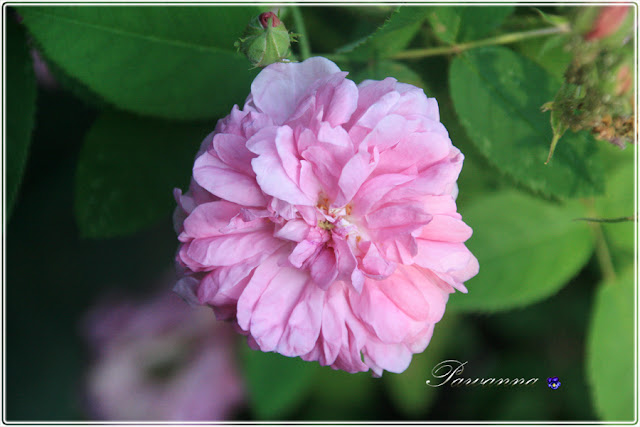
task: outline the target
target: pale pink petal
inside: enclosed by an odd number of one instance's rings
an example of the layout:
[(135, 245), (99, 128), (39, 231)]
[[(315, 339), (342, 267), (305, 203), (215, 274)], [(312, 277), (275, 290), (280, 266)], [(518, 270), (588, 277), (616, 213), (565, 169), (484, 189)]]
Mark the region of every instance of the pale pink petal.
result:
[(280, 239), (289, 240), (296, 242), (301, 242), (308, 236), (309, 232), (309, 225), (305, 221), (301, 220), (293, 220), (287, 222), (274, 233), (274, 237), (276, 237)]
[(222, 200), (213, 202), (201, 204), (196, 207), (184, 222), (184, 230), (178, 238), (182, 241), (188, 241), (195, 238), (205, 238), (229, 234), (228, 230), (231, 222), (234, 221), (233, 233), (243, 232), (242, 233), (252, 232), (265, 229), (271, 229), (270, 225), (261, 219), (248, 222), (243, 221), (240, 217), (242, 206)]
[(423, 227), (420, 237), (424, 239), (429, 240), (448, 242), (464, 242), (470, 238), (472, 234), (472, 229), (461, 220), (447, 215), (435, 215), (430, 222)]
[(363, 353), (365, 362), (369, 365), (376, 376), (381, 376), (384, 370), (395, 373), (401, 373), (407, 369), (411, 361), (412, 354), (404, 344), (388, 344), (377, 341), (371, 340), (364, 349)]
[(346, 164), (343, 169), (338, 181), (339, 192), (335, 202), (335, 206), (344, 206), (350, 201), (377, 165), (378, 159), (378, 154), (377, 147), (374, 147), (372, 155), (366, 151), (361, 151), (354, 155)]
[(338, 275), (339, 271), (338, 272), (336, 257), (334, 251), (330, 248), (325, 248), (319, 252), (310, 268), (310, 274), (316, 285), (323, 290), (325, 290), (334, 282)]
[(266, 285), (251, 313), (249, 331), (259, 345), (262, 351), (277, 351), (286, 356), (298, 356), (311, 350), (316, 342), (319, 333), (321, 322), (323, 291), (314, 285), (309, 275), (291, 267), (284, 267), (279, 269)]
[(229, 168), (252, 177), (253, 173), (251, 167), (251, 160), (254, 156), (245, 146), (246, 139), (240, 136), (229, 134), (218, 134), (214, 136), (212, 150), (222, 162), (229, 166)]
[[(287, 148), (294, 149), (292, 129), (287, 126), (277, 128), (273, 127), (262, 130), (247, 141), (247, 148), (258, 156), (252, 160), (252, 166), (256, 176), (257, 182), (263, 192), (291, 204), (315, 205), (315, 200), (311, 200), (298, 186), (299, 172), (299, 161), (295, 159), (295, 154), (290, 152), (283, 163), (283, 158)], [(282, 155), (278, 150), (283, 149)], [(297, 166), (291, 163), (297, 162)], [(290, 177), (289, 173), (295, 175)]]
[(310, 86), (319, 79), (331, 74), (340, 72), (339, 68), (332, 62), (322, 57), (314, 57), (300, 63), (276, 63), (266, 68), (256, 77), (251, 86), (251, 91), (254, 105), (262, 112), (270, 116), (275, 124), (283, 124), (290, 115), (294, 113), (296, 108)]
[(240, 260), (245, 259), (272, 248), (279, 243), (273, 237), (273, 233), (269, 231), (257, 231), (259, 232), (227, 235), (215, 237), (197, 239), (185, 245), (187, 258), (200, 265), (213, 268), (213, 267), (233, 265)]
[(264, 196), (254, 177), (245, 174), (239, 171), (231, 169), (220, 160), (209, 153), (205, 152), (195, 162), (193, 173), (194, 178), (198, 184), (211, 193), (223, 199), (246, 206), (265, 206), (265, 201)]

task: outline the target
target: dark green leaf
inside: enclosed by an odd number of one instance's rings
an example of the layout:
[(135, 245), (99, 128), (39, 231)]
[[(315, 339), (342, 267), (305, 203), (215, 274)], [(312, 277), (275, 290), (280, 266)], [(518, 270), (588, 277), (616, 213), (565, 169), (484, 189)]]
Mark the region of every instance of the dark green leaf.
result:
[(425, 7), (398, 7), (378, 30), (369, 36), (343, 47), (336, 52), (341, 53), (349, 53), (349, 59), (368, 60), (372, 58), (385, 58), (404, 49), (411, 41), (419, 30), (423, 22), (426, 18), (429, 8)]
[(309, 393), (314, 385), (313, 379), (321, 369), (318, 363), (306, 362), (299, 358), (289, 358), (276, 353), (267, 353), (252, 350), (244, 343), (240, 346), (242, 355), (243, 369), (247, 382), (251, 407), (257, 418), (261, 420), (271, 420), (280, 418), (290, 413)]
[(71, 76), (75, 78), (117, 107), (139, 113), (169, 118), (188, 119), (212, 118), (224, 115), (234, 103), (242, 103), (250, 90), (250, 84), (257, 71), (249, 71), (250, 65), (246, 59), (235, 51), (234, 42), (240, 35), (251, 18), (261, 10), (255, 7), (156, 7), (108, 6), (38, 7), (26, 6), (19, 9), (26, 25), (45, 55)]
[(490, 7), (482, 6), (442, 6), (440, 7), (433, 7), (428, 15), (428, 19), (436, 36), (446, 43), (453, 44), (456, 42), (460, 42), (476, 40), (482, 38), (501, 25), (504, 20), (515, 10), (513, 6)]
[(561, 288), (586, 264), (593, 250), (592, 236), (588, 224), (573, 219), (585, 215), (581, 203), (573, 202), (562, 205), (553, 204), (521, 193), (504, 191), (481, 198), (474, 199), (462, 213), (464, 220), (473, 228), (474, 233), (467, 244), (472, 253), (478, 258), (480, 269), (478, 275), (466, 283), (469, 294), (454, 293), (450, 298), (449, 307), (467, 311), (498, 311), (529, 305), (553, 294)]
[(425, 413), (429, 409), (440, 388), (429, 386), (425, 383), (427, 379), (432, 378), (431, 374), (434, 367), (443, 360), (443, 356), (452, 342), (460, 336), (455, 332), (459, 321), (454, 315), (445, 314), (444, 318), (436, 324), (432, 338), (427, 348), (423, 353), (414, 355), (410, 367), (401, 374), (387, 373), (383, 376), (383, 380), (389, 391), (389, 396), (394, 404), (408, 417), (415, 418)]
[(399, 82), (406, 83), (422, 88), (426, 93), (430, 95), (424, 83), (419, 75), (409, 67), (403, 63), (389, 60), (385, 60), (381, 61), (376, 61), (363, 70), (356, 74), (353, 79), (357, 84), (367, 79), (376, 80), (382, 80), (388, 77), (395, 77)]
[(7, 26), (6, 51), (6, 121), (7, 125), (6, 134), (6, 192), (6, 213), (10, 216), (18, 192), (27, 160), (32, 131), (34, 126), (34, 118), (36, 106), (36, 85), (32, 62), (26, 42), (24, 31), (11, 15), (6, 15), (5, 20)]
[(636, 365), (634, 358), (635, 317), (634, 312), (634, 270), (630, 268), (614, 282), (600, 284), (595, 299), (591, 322), (588, 333), (587, 354), (587, 371), (591, 392), (596, 410), (603, 421), (630, 421), (634, 419), (634, 369)]
[(548, 101), (553, 99), (560, 83), (534, 63), (504, 47), (488, 47), (474, 50), (454, 59), (450, 71), (450, 82), (451, 94), (458, 117), (472, 140), (491, 164), (534, 192), (557, 197), (582, 197), (602, 193), (604, 180), (601, 161), (596, 154), (597, 148), (595, 140), (585, 133), (568, 133), (563, 136), (550, 163), (545, 165), (552, 136), (548, 113), (542, 113), (539, 108)]
[(152, 224), (171, 213), (175, 205), (172, 194), (173, 187), (185, 188), (188, 183), (194, 158), (200, 143), (213, 126), (208, 124), (193, 124), (165, 122), (116, 113), (107, 113), (98, 119), (88, 133), (79, 157), (76, 181), (75, 211), (79, 227), (84, 236), (96, 238), (120, 236), (132, 233)]
[[(610, 218), (631, 217), (635, 214), (634, 207), (634, 164), (630, 161), (611, 172), (607, 183), (607, 187), (605, 195), (595, 199), (595, 207), (599, 218)], [(614, 223), (605, 223), (601, 225), (606, 235), (612, 244), (633, 251), (634, 245), (634, 221), (623, 221)]]
[(331, 421), (373, 419), (378, 415), (375, 408), (371, 408), (371, 402), (379, 399), (377, 393), (380, 383), (379, 379), (373, 377), (369, 372), (352, 374), (341, 370), (334, 370), (329, 367), (324, 367), (315, 375), (310, 397), (305, 403), (301, 418), (307, 421), (315, 420), (322, 421)]

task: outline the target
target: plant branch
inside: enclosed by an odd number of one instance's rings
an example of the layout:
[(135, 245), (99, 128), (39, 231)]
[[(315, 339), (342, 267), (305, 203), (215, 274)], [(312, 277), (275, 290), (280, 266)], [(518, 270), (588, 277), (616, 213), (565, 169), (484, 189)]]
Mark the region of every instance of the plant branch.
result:
[[(467, 50), (479, 47), (487, 46), (508, 44), (517, 42), (528, 39), (569, 32), (569, 27), (564, 25), (520, 32), (505, 34), (490, 38), (448, 46), (442, 46), (420, 49), (413, 49), (399, 52), (387, 58), (390, 59), (400, 60), (404, 59), (419, 59), (434, 56), (452, 54), (457, 54)], [(338, 61), (345, 61), (351, 59), (345, 54), (327, 54), (321, 55), (331, 60)]]

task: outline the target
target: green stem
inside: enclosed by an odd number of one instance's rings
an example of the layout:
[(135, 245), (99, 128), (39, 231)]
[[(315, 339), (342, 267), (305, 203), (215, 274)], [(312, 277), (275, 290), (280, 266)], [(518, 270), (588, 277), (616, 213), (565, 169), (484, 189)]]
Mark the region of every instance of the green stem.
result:
[[(615, 271), (610, 252), (600, 223), (590, 222), (590, 225), (595, 236), (596, 242), (596, 257), (602, 273), (604, 281), (608, 283), (615, 281), (616, 277)], [(589, 216), (593, 216), (597, 215), (595, 208), (593, 199), (592, 198), (585, 201), (588, 210)]]
[(298, 6), (290, 6), (292, 13), (295, 27), (296, 31), (299, 35), (298, 41), (300, 45), (300, 52), (303, 61), (311, 56), (311, 50), (306, 31), (306, 29), (302, 15)]
[[(528, 39), (569, 32), (568, 26), (556, 26), (546, 28), (500, 35), (495, 37), (464, 43), (448, 46), (442, 46), (430, 48), (406, 50), (395, 54), (388, 58), (397, 60), (408, 59), (419, 59), (427, 57), (450, 54), (456, 54), (474, 48), (486, 46), (508, 44)], [(344, 61), (349, 59), (348, 55), (342, 54), (327, 54), (322, 56), (335, 61)]]

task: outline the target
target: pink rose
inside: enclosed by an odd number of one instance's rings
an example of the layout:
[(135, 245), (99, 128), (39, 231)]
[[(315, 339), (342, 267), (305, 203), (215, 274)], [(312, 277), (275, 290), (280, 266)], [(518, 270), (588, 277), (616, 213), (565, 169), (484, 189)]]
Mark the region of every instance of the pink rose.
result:
[(424, 351), (454, 289), (466, 292), (463, 282), (478, 273), (478, 262), (463, 244), (473, 233), (457, 212), (453, 194), (464, 157), (452, 144), (440, 119), (436, 100), (427, 98), (421, 89), (389, 78), (382, 81), (366, 81), (357, 86), (333, 62), (317, 56), (300, 63), (279, 63), (268, 66), (255, 79), (243, 109), (234, 108), (204, 140), (194, 166), (189, 193), (174, 192), (179, 205), (174, 218), (181, 243), (176, 258), (182, 275), (175, 289), (188, 300), (213, 307), (218, 318), (232, 320), (247, 337), (252, 348), (310, 360), (350, 372), (373, 370), (377, 376), (384, 370), (401, 373), (409, 365), (412, 354)]
[(105, 301), (90, 312), (84, 326), (94, 360), (88, 372), (86, 390), (88, 408), (92, 417), (102, 420), (137, 421), (202, 421), (226, 419), (243, 402), (244, 394), (242, 380), (236, 370), (233, 349), (234, 333), (231, 326), (216, 322), (209, 310), (201, 307), (195, 309), (188, 306), (175, 294), (169, 292), (146, 302), (135, 302), (124, 299)]

